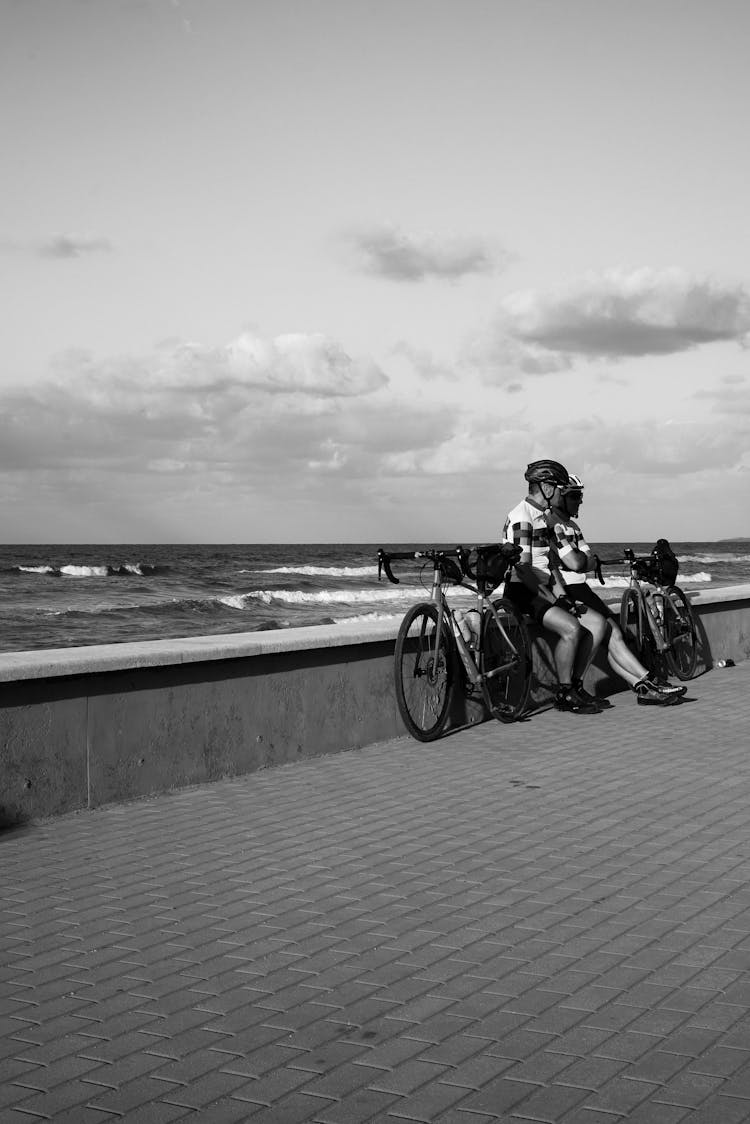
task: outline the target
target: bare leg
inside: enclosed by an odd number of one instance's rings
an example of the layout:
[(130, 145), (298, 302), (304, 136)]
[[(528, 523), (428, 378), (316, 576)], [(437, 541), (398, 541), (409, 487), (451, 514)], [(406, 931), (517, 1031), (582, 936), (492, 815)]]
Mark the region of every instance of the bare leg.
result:
[(626, 642), (619, 626), (614, 621), (610, 621), (610, 633), (608, 649), (608, 660), (613, 670), (631, 686), (648, 676), (648, 671), (631, 651)]
[(569, 685), (572, 680), (578, 646), (581, 638), (582, 630), (577, 619), (565, 610), (556, 606), (553, 606), (545, 612), (541, 622), (544, 628), (552, 632), (559, 638), (555, 648), (554, 655), (559, 683)]
[(587, 607), (582, 609), (579, 620), (584, 632), (583, 639), (578, 646), (574, 662), (573, 671), (574, 678), (583, 679), (607, 631), (607, 622), (601, 614)]

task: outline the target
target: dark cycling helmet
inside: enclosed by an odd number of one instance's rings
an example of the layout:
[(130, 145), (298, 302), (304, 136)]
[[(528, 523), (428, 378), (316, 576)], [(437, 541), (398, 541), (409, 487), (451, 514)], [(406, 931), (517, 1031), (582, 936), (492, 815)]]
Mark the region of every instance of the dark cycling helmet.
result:
[(569, 474), (562, 464), (554, 460), (542, 459), (530, 463), (527, 467), (524, 476), (527, 482), (549, 483), (565, 487), (569, 482)]

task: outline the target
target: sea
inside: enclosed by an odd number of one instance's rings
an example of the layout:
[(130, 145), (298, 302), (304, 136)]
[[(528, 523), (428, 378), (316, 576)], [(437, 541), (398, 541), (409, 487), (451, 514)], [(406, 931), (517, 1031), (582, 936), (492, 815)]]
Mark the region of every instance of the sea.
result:
[[(398, 618), (430, 588), (431, 571), (411, 562), (394, 565), (398, 586), (378, 577), (377, 546), (390, 550), (423, 549), (440, 543), (374, 544), (132, 545), (0, 545), (0, 651), (8, 652), (216, 634), (256, 632), (351, 621), (367, 622)], [(750, 582), (750, 540), (672, 543), (680, 564), (678, 583), (687, 590)], [(626, 545), (639, 553), (648, 554), (654, 543), (592, 543), (602, 558), (620, 558)], [(626, 568), (607, 568), (605, 593), (627, 585)], [(457, 589), (453, 596), (470, 598), (468, 593)]]

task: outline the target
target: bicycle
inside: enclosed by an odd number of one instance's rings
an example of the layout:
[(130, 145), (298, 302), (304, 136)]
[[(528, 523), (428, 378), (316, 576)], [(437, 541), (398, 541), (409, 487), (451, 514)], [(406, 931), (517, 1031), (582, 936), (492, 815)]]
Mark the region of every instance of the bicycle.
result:
[(624, 559), (598, 560), (597, 576), (602, 584), (601, 565), (621, 565), (623, 560), (629, 564), (629, 585), (623, 594), (620, 606), (620, 622), (623, 632), (641, 661), (651, 673), (663, 673), (663, 664), (681, 680), (689, 680), (694, 676), (697, 660), (697, 631), (693, 610), (683, 590), (665, 580), (654, 557), (636, 556), (631, 548), (625, 548)]
[[(506, 579), (509, 570), (520, 555), (520, 549), (506, 542), (478, 547), (394, 552), (378, 550), (378, 579), (384, 571), (390, 582), (398, 584), (390, 563), (400, 560), (423, 561), (423, 569), (432, 566), (431, 592), (429, 600), (415, 604), (407, 612), (401, 624), (395, 646), (394, 665), (396, 695), (400, 714), (409, 733), (419, 741), (432, 741), (441, 735), (448, 719), (452, 698), (463, 668), (462, 690), (470, 696), (479, 690), (490, 713), (501, 722), (511, 722), (521, 717), (528, 697), (532, 663), (530, 639), (525, 622), (506, 598), (491, 599), (491, 592)], [(461, 585), (475, 593), (479, 628), (472, 642), (463, 634), (470, 631), (458, 610), (451, 608), (446, 595), (447, 588)], [(475, 568), (470, 565), (472, 549), (476, 555)], [(467, 584), (466, 577), (473, 579), (475, 584)]]

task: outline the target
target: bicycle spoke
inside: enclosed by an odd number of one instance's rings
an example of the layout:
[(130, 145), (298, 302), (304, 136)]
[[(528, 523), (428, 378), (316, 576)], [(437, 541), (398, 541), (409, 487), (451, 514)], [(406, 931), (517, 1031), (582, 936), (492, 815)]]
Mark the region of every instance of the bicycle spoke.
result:
[(430, 603), (414, 606), (407, 614), (402, 623), (396, 645), (394, 666), (396, 692), (400, 713), (407, 729), (417, 740), (428, 741), (440, 736), (447, 720), (453, 680), (453, 641), (444, 624), (439, 636), (437, 630), (438, 617), (436, 607)]
[(674, 674), (682, 680), (691, 679), (695, 671), (697, 660), (697, 648), (695, 623), (691, 606), (682, 590), (675, 586), (668, 590), (664, 599), (664, 627), (669, 646), (667, 653), (667, 663)]
[(481, 650), (482, 689), (487, 707), (495, 717), (502, 721), (512, 721), (521, 716), (527, 700), (531, 673), (531, 648), (525, 623), (509, 602), (502, 599), (494, 603), (494, 611), (489, 611), (484, 619)]

